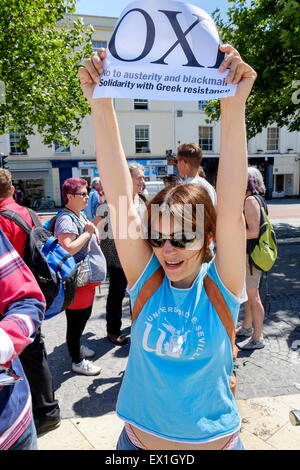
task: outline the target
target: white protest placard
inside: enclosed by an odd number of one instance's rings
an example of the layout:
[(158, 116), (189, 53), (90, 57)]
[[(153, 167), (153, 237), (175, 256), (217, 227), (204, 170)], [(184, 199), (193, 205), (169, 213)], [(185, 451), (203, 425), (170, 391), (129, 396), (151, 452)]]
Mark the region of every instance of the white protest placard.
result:
[(107, 48), (107, 57), (103, 63), (104, 72), (101, 76), (100, 82), (95, 88), (93, 98), (106, 97), (166, 100), (203, 100), (227, 97), (235, 94), (236, 86), (225, 82), (228, 70), (222, 74), (217, 71), (224, 57), (219, 48), (221, 41), (215, 25), (211, 18), (204, 10), (192, 5), (170, 0), (138, 0), (129, 4), (121, 14)]

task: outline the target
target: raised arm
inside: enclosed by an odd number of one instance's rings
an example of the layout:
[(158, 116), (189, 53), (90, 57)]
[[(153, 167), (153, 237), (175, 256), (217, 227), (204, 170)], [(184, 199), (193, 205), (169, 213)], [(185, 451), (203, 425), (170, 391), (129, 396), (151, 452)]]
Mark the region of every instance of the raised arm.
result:
[(217, 181), (217, 214), (216, 243), (217, 247), (216, 262), (217, 269), (222, 281), (231, 292), (237, 295), (241, 293), (243, 287), (245, 274), (246, 239), (245, 224), (243, 214), (243, 205), (246, 191), (248, 162), (246, 129), (245, 122), (245, 110), (246, 102), (256, 77), (256, 72), (247, 64), (243, 62), (238, 52), (231, 46), (220, 46), (222, 51), (229, 54), (220, 66), (221, 73), (230, 67), (230, 71), (227, 77), (227, 82), (237, 84), (237, 90), (235, 96), (221, 99), (221, 141), (219, 165)]
[(130, 286), (134, 284), (144, 269), (151, 255), (152, 251), (146, 242), (138, 235), (141, 231), (141, 222), (133, 202), (133, 194), (132, 181), (122, 145), (112, 99), (92, 99), (95, 84), (99, 83), (99, 76), (103, 71), (102, 61), (105, 57), (105, 50), (99, 49), (91, 58), (85, 61), (85, 67), (78, 69), (83, 92), (91, 106), (96, 146), (97, 163), (105, 195), (111, 210), (115, 214), (113, 227), (114, 239), (121, 263)]

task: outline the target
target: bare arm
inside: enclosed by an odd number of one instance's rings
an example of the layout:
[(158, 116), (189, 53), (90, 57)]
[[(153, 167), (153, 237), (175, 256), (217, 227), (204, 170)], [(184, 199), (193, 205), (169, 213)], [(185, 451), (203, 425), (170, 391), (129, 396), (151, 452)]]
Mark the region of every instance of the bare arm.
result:
[(246, 199), (245, 204), (245, 219), (247, 224), (246, 233), (246, 239), (254, 239), (258, 237), (260, 232), (260, 207), (258, 201), (253, 197), (251, 196)]
[(77, 238), (75, 234), (69, 234), (67, 233), (59, 234), (57, 238), (58, 238), (59, 243), (63, 246), (63, 248), (69, 252), (72, 256), (81, 250), (85, 244), (89, 241), (91, 237), (90, 236), (86, 231), (85, 233), (81, 235)]
[(60, 244), (72, 255), (73, 255), (80, 251), (84, 247), (87, 242), (89, 242), (92, 236), (95, 231), (95, 226), (90, 222), (86, 222), (83, 233), (78, 236), (74, 233), (60, 233), (57, 237)]
[(92, 58), (85, 61), (85, 68), (80, 68), (79, 73), (82, 89), (91, 106), (96, 146), (97, 165), (101, 176), (104, 192), (110, 208), (114, 207), (116, 223), (112, 225), (115, 243), (121, 263), (130, 286), (134, 284), (144, 269), (153, 252), (144, 239), (137, 235), (141, 230), (141, 222), (133, 201), (133, 194), (132, 181), (121, 141), (112, 99), (93, 99), (92, 96), (95, 84), (99, 82), (99, 76), (103, 71), (102, 60), (105, 56), (105, 50), (99, 50), (98, 53), (93, 53)]
[(227, 98), (221, 100), (221, 142), (219, 166), (217, 182), (217, 195), (218, 199), (217, 210), (216, 245), (217, 245), (216, 264), (220, 277), (227, 288), (235, 295), (239, 295), (243, 288), (245, 273), (246, 237), (245, 224), (243, 214), (243, 205), (246, 191), (248, 158), (245, 122), (245, 107), (246, 101), (256, 77), (255, 71), (249, 66), (243, 62), (238, 53), (230, 46), (221, 46), (222, 50), (230, 54), (221, 65), (219, 70), (223, 71), (230, 65), (230, 71), (226, 81), (238, 84), (235, 96)]

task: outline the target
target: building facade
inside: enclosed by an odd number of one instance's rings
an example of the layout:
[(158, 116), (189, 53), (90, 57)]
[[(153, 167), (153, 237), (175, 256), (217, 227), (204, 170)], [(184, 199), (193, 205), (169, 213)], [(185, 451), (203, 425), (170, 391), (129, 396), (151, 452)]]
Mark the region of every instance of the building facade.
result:
[[(179, 144), (189, 142), (198, 143), (204, 151), (203, 166), (208, 180), (215, 186), (220, 148), (220, 123), (206, 124), (205, 101), (151, 101), (144, 99), (115, 99), (114, 103), (118, 119), (121, 136), (127, 160), (141, 162), (145, 167), (146, 180), (156, 180), (171, 172), (172, 168), (167, 164), (166, 153), (175, 153)], [(16, 133), (0, 136), (0, 152), (7, 156), (6, 165), (12, 173), (14, 184), (23, 190), (25, 200), (29, 205), (33, 200), (41, 198), (46, 209), (54, 200), (55, 206), (61, 206), (61, 186), (68, 177), (82, 177), (90, 181), (98, 174), (91, 116), (87, 116), (83, 121), (78, 146), (62, 146), (57, 139), (50, 148), (42, 144), (42, 137), (38, 134), (29, 137), (29, 148), (25, 151), (20, 147), (19, 137)], [(257, 135), (248, 142), (249, 164), (257, 166), (263, 173), (267, 190), (267, 197), (299, 196), (300, 178), (300, 132), (290, 132), (285, 128), (279, 128), (274, 124)], [(93, 43), (95, 50), (107, 45), (117, 19), (103, 17), (83, 16), (84, 24), (93, 24), (94, 30)]]

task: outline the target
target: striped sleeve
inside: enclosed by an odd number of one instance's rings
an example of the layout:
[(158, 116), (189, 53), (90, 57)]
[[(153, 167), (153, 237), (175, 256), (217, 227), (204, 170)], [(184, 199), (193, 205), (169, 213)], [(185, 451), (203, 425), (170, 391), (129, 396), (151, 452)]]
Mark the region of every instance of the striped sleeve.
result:
[(45, 299), (33, 275), (27, 266), (10, 243), (2, 231), (0, 229), (0, 339), (0, 364), (5, 364), (13, 359), (20, 354), (27, 345), (33, 341), (37, 329), (42, 322), (45, 308)]

